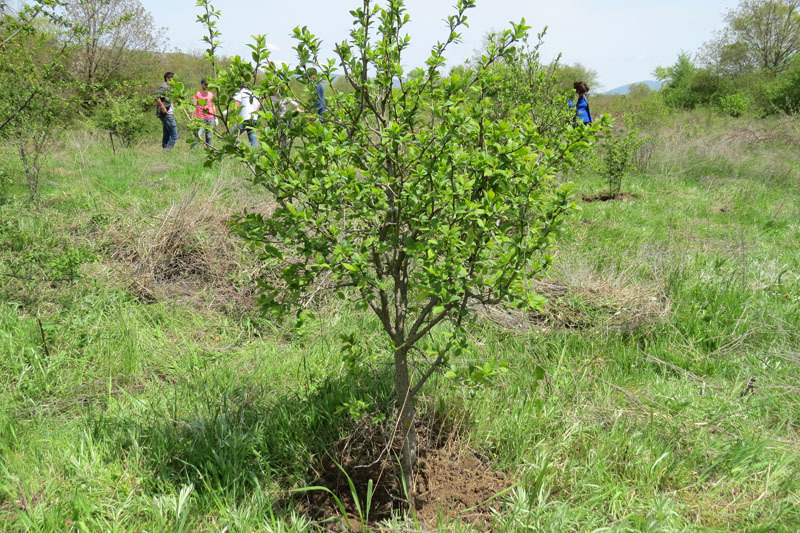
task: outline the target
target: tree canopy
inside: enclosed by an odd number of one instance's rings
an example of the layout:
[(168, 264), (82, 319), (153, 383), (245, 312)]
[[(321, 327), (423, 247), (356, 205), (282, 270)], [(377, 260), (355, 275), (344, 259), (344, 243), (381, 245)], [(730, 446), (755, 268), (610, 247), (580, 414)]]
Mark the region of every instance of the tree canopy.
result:
[(736, 8), (727, 12), (725, 16), (726, 26), (714, 39), (704, 44), (697, 56), (697, 63), (693, 62), (688, 53), (681, 53), (673, 66), (656, 68), (655, 75), (665, 83), (661, 93), (666, 103), (671, 107), (689, 109), (699, 105), (713, 105), (726, 114), (738, 116), (750, 111), (766, 114), (778, 112), (797, 112), (797, 95), (793, 87), (796, 78), (797, 58), (800, 51), (800, 0), (742, 0)]
[(163, 51), (166, 41), (165, 30), (156, 26), (150, 13), (146, 11), (139, 0), (64, 0), (64, 17), (75, 30), (73, 37), (76, 44), (76, 51), (71, 67), (76, 78), (84, 84), (88, 95), (96, 93), (98, 89), (106, 88), (123, 79), (145, 78), (154, 67), (153, 53)]
[(754, 70), (761, 70), (777, 74), (787, 69), (793, 56), (800, 51), (800, 0), (742, 0), (736, 9), (729, 10), (725, 16), (726, 26), (715, 39), (705, 44), (701, 56), (704, 61), (724, 74), (737, 74)]

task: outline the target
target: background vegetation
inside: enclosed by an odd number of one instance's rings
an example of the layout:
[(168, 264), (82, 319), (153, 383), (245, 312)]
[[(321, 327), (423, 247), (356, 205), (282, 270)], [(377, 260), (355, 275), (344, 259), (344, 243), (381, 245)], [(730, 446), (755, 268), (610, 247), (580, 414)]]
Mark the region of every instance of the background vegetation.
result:
[(797, 83), (800, 73), (800, 2), (796, 0), (743, 0), (736, 9), (731, 10), (725, 15), (726, 26), (699, 50), (695, 61), (686, 53), (681, 53), (674, 65), (656, 69), (656, 76), (667, 84), (661, 92), (666, 104), (673, 108), (692, 109), (699, 105), (714, 106), (721, 112), (735, 117), (750, 113), (762, 116), (777, 113), (796, 113), (800, 110), (799, 87)]

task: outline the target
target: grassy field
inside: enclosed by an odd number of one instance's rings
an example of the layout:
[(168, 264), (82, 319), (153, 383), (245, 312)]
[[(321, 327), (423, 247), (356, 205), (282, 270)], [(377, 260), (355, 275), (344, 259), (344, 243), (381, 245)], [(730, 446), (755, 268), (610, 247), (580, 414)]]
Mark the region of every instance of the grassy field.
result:
[[(341, 337), (356, 334), (369, 361), (388, 350), (376, 320), (321, 292), (308, 305), (318, 310), (317, 318), (298, 330), (261, 318), (253, 303), (253, 279), (269, 270), (227, 232), (227, 220), (243, 209), (266, 209), (270, 201), (234, 163), (205, 169), (201, 154), (182, 145), (164, 154), (153, 143), (113, 155), (105, 141), (74, 131), (44, 169), (39, 202), (26, 203), (24, 189), (11, 187), (0, 206), (0, 531), (310, 531), (334, 525), (288, 501), (289, 490), (309, 486), (321, 459), (356, 431), (387, 424), (391, 380), (382, 364), (345, 365)], [(548, 297), (545, 313), (525, 315), (500, 309), (482, 310), (472, 330), (472, 350), (464, 364), (492, 359), (509, 362), (509, 370), (484, 387), (460, 387), (443, 378), (431, 381), (425, 392), (425, 410), (452, 429), (459, 449), (470, 449), (509, 480), (510, 488), (493, 502), (496, 512), (475, 525), (468, 512), (410, 525), (388, 518), (379, 525), (386, 529), (539, 531), (800, 531), (800, 132), (796, 122), (723, 119), (701, 113), (675, 116), (654, 131), (650, 167), (625, 178), (622, 200), (580, 202), (539, 291)], [(593, 175), (574, 177), (586, 198), (603, 190), (603, 179)], [(14, 173), (13, 159), (3, 155), (2, 173)]]

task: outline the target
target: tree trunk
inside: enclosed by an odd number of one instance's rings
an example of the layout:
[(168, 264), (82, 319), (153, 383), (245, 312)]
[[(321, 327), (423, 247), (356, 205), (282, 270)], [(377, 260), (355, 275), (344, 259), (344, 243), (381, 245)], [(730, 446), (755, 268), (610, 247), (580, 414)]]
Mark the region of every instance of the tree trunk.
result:
[(19, 152), (26, 178), (26, 182), (29, 194), (29, 201), (35, 200), (38, 189), (38, 184), (39, 170), (37, 167), (38, 161), (38, 157), (35, 153), (36, 149), (34, 147), (34, 155), (32, 155), (27, 151), (23, 145), (19, 145)]
[(395, 388), (397, 396), (397, 404), (399, 412), (400, 429), (402, 433), (402, 445), (401, 460), (402, 478), (405, 488), (409, 509), (414, 509), (414, 497), (415, 489), (414, 485), (416, 461), (416, 435), (414, 398), (410, 396), (411, 388), (408, 367), (408, 348), (395, 350)]

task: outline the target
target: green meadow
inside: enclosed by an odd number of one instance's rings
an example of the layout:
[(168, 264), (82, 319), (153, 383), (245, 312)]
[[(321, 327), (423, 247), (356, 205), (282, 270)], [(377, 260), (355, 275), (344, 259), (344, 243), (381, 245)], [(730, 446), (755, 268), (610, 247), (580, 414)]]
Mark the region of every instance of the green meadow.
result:
[[(642, 167), (625, 175), (619, 199), (593, 201), (605, 188), (603, 177), (590, 169), (559, 177), (577, 183), (579, 210), (571, 214), (549, 270), (534, 284), (547, 300), (541, 312), (526, 314), (499, 308), (476, 310), (469, 352), (459, 364), (476, 364), (477, 377), (462, 382), (440, 375), (426, 384), (421, 405), (430, 426), (446, 436), (451, 454), (468, 453), (505, 485), (489, 502), (451, 513), (446, 505), (405, 521), (364, 502), (345, 519), (335, 506), (316, 506), (321, 468), (362, 444), (354, 441), (392, 425), (392, 370), (376, 356), (390, 351), (377, 320), (321, 285), (305, 304), (316, 316), (299, 327), (265, 317), (258, 311), (256, 280), (272, 273), (246, 245), (228, 232), (228, 221), (239, 212), (271, 209), (270, 199), (233, 160), (205, 168), (202, 150), (191, 150), (182, 139), (175, 151), (163, 153), (155, 145), (161, 129), (153, 117), (153, 141), (113, 153), (106, 137), (83, 130), (69, 131), (43, 169), (39, 199), (29, 203), (24, 186), (13, 183), (3, 189), (0, 207), (0, 531), (305, 531), (353, 529), (384, 531), (800, 531), (800, 128), (795, 120), (722, 117), (700, 112), (671, 115), (649, 129)], [(15, 159), (3, 154), (0, 174), (16, 175)], [(367, 490), (355, 476), (340, 498)]]

